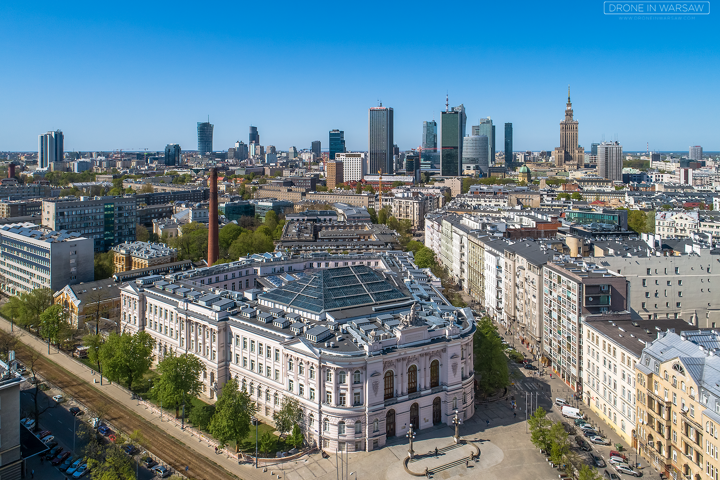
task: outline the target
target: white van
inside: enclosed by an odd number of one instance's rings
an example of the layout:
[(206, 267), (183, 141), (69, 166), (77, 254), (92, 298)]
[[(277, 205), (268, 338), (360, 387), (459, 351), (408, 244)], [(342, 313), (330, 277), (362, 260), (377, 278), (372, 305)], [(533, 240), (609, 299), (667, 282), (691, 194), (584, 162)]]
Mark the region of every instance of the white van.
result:
[(559, 398), (559, 397), (555, 399), (555, 404), (562, 407), (563, 406), (568, 404), (568, 402), (563, 398)]
[(566, 405), (562, 407), (561, 412), (564, 417), (576, 419), (583, 418), (583, 416), (580, 411), (579, 409)]

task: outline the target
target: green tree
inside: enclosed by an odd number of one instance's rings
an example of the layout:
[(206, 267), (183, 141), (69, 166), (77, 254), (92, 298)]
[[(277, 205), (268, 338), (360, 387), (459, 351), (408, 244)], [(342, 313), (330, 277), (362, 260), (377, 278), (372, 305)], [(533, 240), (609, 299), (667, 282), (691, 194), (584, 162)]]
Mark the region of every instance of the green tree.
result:
[(202, 386), (200, 376), (205, 370), (205, 364), (196, 356), (188, 353), (177, 355), (172, 351), (156, 366), (160, 377), (155, 380), (152, 390), (154, 398), (168, 408), (175, 407), (176, 411), (176, 418), (179, 417), (179, 408), (190, 398), (196, 397), (200, 393)]
[(37, 332), (40, 327), (40, 317), (53, 303), (53, 292), (49, 289), (36, 289), (26, 293), (22, 293), (17, 296), (18, 300), (12, 307), (8, 307), (11, 313), (17, 313), (15, 319), (18, 324), (27, 328), (31, 327)]
[(94, 259), (94, 276), (95, 280), (100, 280), (110, 278), (114, 272), (114, 252), (112, 251), (101, 253), (96, 253)]
[(254, 232), (247, 231), (242, 233), (232, 244), (229, 249), (229, 254), (231, 258), (237, 258), (248, 255), (258, 253), (270, 252), (274, 251), (273, 234), (264, 224)]
[(137, 224), (136, 227), (136, 237), (137, 241), (146, 242), (150, 241), (150, 234), (147, 228), (141, 224)]
[(552, 437), (550, 431), (552, 423), (547, 417), (547, 413), (543, 407), (538, 407), (532, 416), (528, 420), (531, 436), (531, 442), (538, 448), (544, 451), (549, 452), (552, 446)]
[(550, 457), (552, 462), (559, 465), (559, 464), (566, 463), (566, 456), (570, 451), (570, 446), (568, 440), (568, 435), (564, 428), (563, 422), (555, 422), (550, 428), (549, 435), (551, 442)]
[(93, 363), (97, 365), (98, 372), (102, 371), (101, 370), (101, 360), (100, 352), (102, 347), (105, 342), (105, 336), (98, 334), (87, 334), (83, 339), (83, 345), (88, 348), (88, 359)]
[(237, 447), (249, 434), (251, 417), (256, 413), (257, 408), (247, 392), (239, 390), (238, 380), (232, 378), (225, 383), (217, 400), (215, 413), (208, 427), (208, 431), (222, 444), (225, 445), (234, 440)]
[(218, 235), (219, 245), (221, 250), (228, 250), (231, 244), (239, 237), (243, 230), (238, 224), (230, 223), (221, 228)]
[(104, 454), (102, 460), (97, 460), (93, 458), (88, 459), (88, 466), (92, 480), (135, 480), (135, 470), (131, 459), (116, 444), (108, 444), (104, 449)]
[(570, 197), (573, 200), (577, 201), (582, 200), (582, 195), (578, 192), (573, 192)]
[(361, 183), (359, 181), (356, 186), (355, 192), (356, 194), (360, 194), (362, 193), (362, 189), (363, 187)]
[(556, 199), (559, 200), (570, 200), (570, 194), (565, 192), (563, 193), (559, 193), (556, 195)]
[(370, 216), (370, 219), (373, 224), (377, 224), (378, 223), (378, 219), (376, 210), (373, 208), (371, 207), (367, 209), (367, 210)]
[(383, 207), (378, 214), (378, 223), (381, 224), (387, 224), (387, 222), (390, 216), (390, 212), (388, 207)]
[(215, 413), (215, 405), (203, 405), (199, 406), (193, 406), (187, 419), (196, 427), (202, 430), (207, 430), (210, 423)]
[(593, 468), (586, 464), (582, 464), (579, 470), (578, 475), (578, 480), (602, 480), (602, 476), (600, 474), (597, 469)]
[(278, 224), (279, 219), (277, 213), (273, 210), (269, 210), (266, 214), (264, 224), (269, 228), (271, 232), (274, 231)]
[(286, 438), (286, 443), (298, 449), (302, 447), (304, 443), (304, 437), (301, 429), (298, 424), (294, 424), (291, 434)]
[(104, 366), (104, 375), (112, 381), (122, 382), (131, 389), (134, 381), (142, 377), (149, 369), (154, 357), (152, 353), (156, 342), (146, 331), (141, 331), (135, 334), (126, 333), (120, 334), (112, 333), (101, 347), (99, 353), (100, 359)]
[(412, 240), (407, 243), (406, 248), (408, 251), (412, 251), (415, 254), (423, 248), (427, 248), (421, 242), (413, 240)]
[(50, 343), (56, 344), (60, 344), (60, 334), (63, 330), (63, 326), (68, 322), (62, 305), (56, 304), (47, 308), (40, 316), (40, 335), (49, 340)]
[(480, 389), (489, 394), (501, 388), (506, 388), (509, 384), (509, 373), (507, 359), (504, 353), (502, 343), (492, 322), (489, 317), (483, 317), (479, 323), (475, 335), (474, 347), (475, 357), (475, 371)]
[(273, 418), (276, 429), (281, 435), (284, 435), (290, 431), (294, 425), (300, 422), (302, 418), (303, 412), (298, 400), (287, 396), (284, 396), (281, 403), (281, 408), (273, 413)]
[(264, 432), (261, 436), (259, 440), (259, 449), (261, 453), (267, 454), (271, 453), (276, 447), (277, 443), (277, 438), (269, 432)]
[(415, 264), (420, 268), (431, 268), (436, 265), (435, 254), (431, 249), (427, 247), (422, 247), (414, 256)]
[(146, 183), (148, 184), (145, 184), (140, 188), (139, 193), (152, 193), (154, 192), (154, 188), (152, 184)]
[(321, 185), (317, 185), (316, 187), (316, 191), (319, 192), (327, 192), (329, 187)]

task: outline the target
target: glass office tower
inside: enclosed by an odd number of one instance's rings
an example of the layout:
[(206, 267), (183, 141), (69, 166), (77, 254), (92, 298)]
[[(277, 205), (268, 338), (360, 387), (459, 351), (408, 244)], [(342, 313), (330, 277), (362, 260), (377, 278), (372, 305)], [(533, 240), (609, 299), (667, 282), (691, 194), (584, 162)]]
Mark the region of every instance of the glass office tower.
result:
[(329, 160), (335, 160), (336, 153), (345, 153), (346, 151), (344, 136), (344, 131), (334, 129), (329, 132)]
[(214, 126), (208, 122), (198, 122), (197, 125), (198, 147), (198, 153), (203, 154), (208, 153), (213, 151), (213, 130)]
[(369, 123), (368, 174), (373, 175), (380, 171), (384, 174), (390, 174), (394, 173), (393, 150), (394, 140), (393, 142), (394, 132), (393, 108), (379, 106), (381, 107), (374, 107), (369, 109)]

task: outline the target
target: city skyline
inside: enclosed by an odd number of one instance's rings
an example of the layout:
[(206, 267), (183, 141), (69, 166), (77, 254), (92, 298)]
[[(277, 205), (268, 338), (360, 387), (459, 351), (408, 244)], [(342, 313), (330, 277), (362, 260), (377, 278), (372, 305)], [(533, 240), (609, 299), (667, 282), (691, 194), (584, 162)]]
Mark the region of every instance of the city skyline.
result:
[[(14, 47), (6, 52), (4, 66), (13, 74), (2, 77), (3, 90), (14, 93), (3, 99), (3, 110), (12, 113), (0, 120), (4, 135), (0, 145), (2, 151), (33, 151), (39, 133), (61, 128), (66, 134), (65, 150), (162, 150), (167, 143), (177, 143), (187, 150), (196, 144), (196, 122), (209, 114), (215, 129), (214, 148), (225, 149), (246, 138), (248, 125), (256, 125), (263, 133), (263, 142), (285, 150), (292, 145), (306, 147), (335, 127), (346, 132), (347, 150), (366, 150), (367, 130), (366, 110), (381, 101), (395, 110), (395, 142), (403, 151), (421, 145), (422, 121), (439, 120), (447, 92), (453, 105), (465, 104), (470, 126), (488, 115), (496, 125), (513, 122), (515, 150), (551, 150), (557, 146), (557, 124), (562, 118), (563, 91), (572, 84), (576, 118), (583, 124), (578, 143), (584, 147), (618, 136), (628, 151), (650, 150), (685, 151), (688, 145), (702, 145), (705, 151), (719, 151), (711, 110), (702, 107), (720, 102), (714, 80), (720, 69), (710, 15), (689, 21), (660, 22), (675, 34), (658, 36), (657, 21), (624, 22), (602, 14), (602, 5), (564, 2), (551, 6), (527, 3), (516, 9), (502, 3), (451, 8), (445, 14), (458, 19), (457, 34), (452, 40), (435, 34), (420, 43), (398, 31), (385, 31), (372, 15), (374, 4), (348, 19), (348, 28), (363, 28), (366, 34), (338, 42), (334, 36), (294, 35), (294, 28), (271, 32), (252, 21), (240, 28), (216, 29), (218, 18), (273, 16), (275, 23), (300, 26), (308, 22), (330, 21), (342, 11), (288, 4), (270, 11), (267, 5), (216, 4), (200, 11), (189, 5), (153, 5), (139, 18), (130, 7), (108, 15), (104, 6), (90, 9), (75, 4), (53, 9), (41, 2), (30, 4), (6, 4), (0, 7), (0, 40)], [(422, 76), (371, 76), (335, 75), (308, 65), (332, 65), (333, 71), (352, 70), (357, 64), (373, 60), (373, 68), (391, 71), (436, 58), (457, 69), (451, 77), (429, 67)], [(267, 65), (293, 65), (299, 75), (248, 75), (247, 61), (232, 61), (251, 46), (255, 57)], [(430, 7), (377, 4), (389, 16), (429, 25), (436, 21)], [(516, 34), (509, 38), (498, 25), (491, 25), (480, 40), (474, 33), (472, 18), (481, 13), (499, 18), (512, 17)], [(595, 64), (601, 58), (613, 58), (613, 69), (638, 77), (637, 83), (597, 74)], [(569, 41), (553, 32), (553, 27), (580, 21), (587, 25)], [(201, 75), (190, 73), (194, 65), (223, 65), (223, 75)], [(42, 56), (49, 71), (73, 70), (67, 75), (33, 75), (36, 59)], [(168, 62), (178, 65), (179, 75), (167, 76), (160, 73)], [(568, 57), (578, 61), (582, 68), (567, 69)], [(59, 54), (48, 57), (43, 53), (50, 43)], [(140, 69), (144, 74), (129, 76), (121, 73)], [(482, 74), (488, 64), (494, 66), (491, 75)], [(687, 75), (687, 65), (693, 65), (693, 76)], [(68, 25), (82, 26), (80, 30), (67, 29)], [(529, 74), (518, 76), (518, 66)]]

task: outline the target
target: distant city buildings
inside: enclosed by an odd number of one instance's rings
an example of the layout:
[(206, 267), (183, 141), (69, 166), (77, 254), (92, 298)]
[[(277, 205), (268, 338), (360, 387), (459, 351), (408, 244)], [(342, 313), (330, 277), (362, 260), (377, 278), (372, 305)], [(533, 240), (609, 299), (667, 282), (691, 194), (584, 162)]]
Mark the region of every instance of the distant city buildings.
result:
[(598, 172), (598, 176), (614, 181), (622, 181), (623, 158), (622, 151), (622, 146), (617, 142), (604, 142), (598, 145), (597, 144)]
[(202, 155), (213, 151), (213, 130), (214, 126), (208, 122), (198, 122), (197, 125), (198, 147), (198, 152)]
[(319, 158), (322, 156), (321, 153), (321, 141), (317, 140), (318, 141), (313, 141), (311, 145), (311, 152), (317, 157), (315, 158)]
[(249, 126), (249, 140), (248, 144), (260, 144), (260, 138), (257, 127), (253, 126)]
[(471, 135), (463, 138), (462, 167), (463, 171), (473, 168), (480, 171), (484, 174), (487, 174), (489, 166), (488, 147), (488, 138), (484, 135)]
[(379, 170), (384, 174), (394, 174), (393, 163), (394, 127), (393, 110), (394, 109), (382, 106), (369, 108), (369, 142), (368, 157), (369, 173), (376, 174)]
[(466, 117), (464, 106), (460, 105), (450, 110), (443, 111), (441, 114), (441, 133), (440, 172), (442, 176), (458, 176), (462, 174), (463, 143), (463, 139), (465, 131)]
[(334, 190), (338, 184), (343, 183), (344, 179), (343, 174), (343, 170), (344, 162), (337, 160), (331, 160), (326, 163), (326, 172), (327, 190)]
[(338, 153), (344, 153), (346, 150), (344, 136), (344, 131), (334, 129), (329, 132), (329, 160), (335, 160)]
[(690, 146), (689, 149), (689, 159), (692, 160), (698, 160), (698, 161), (702, 160), (703, 154), (703, 150), (702, 146)]
[(513, 127), (512, 123), (505, 123), (504, 128), (505, 159), (505, 163), (506, 167), (510, 169), (514, 168), (513, 143)]
[(43, 169), (48, 169), (51, 163), (64, 161), (64, 135), (62, 131), (58, 130), (53, 132), (49, 132), (39, 135), (38, 142), (38, 168)]
[(424, 149), (437, 149), (437, 123), (433, 120), (431, 121), (423, 121), (422, 147)]
[(368, 172), (366, 170), (366, 158), (364, 153), (338, 153), (334, 159), (343, 163), (343, 174), (344, 182), (361, 181)]
[(481, 119), (479, 125), (472, 127), (472, 135), (485, 135), (488, 139), (488, 153), (489, 165), (491, 166), (495, 163), (496, 143), (495, 128), (490, 117)]
[(235, 151), (234, 155), (236, 159), (240, 161), (248, 159), (248, 147), (245, 143), (241, 141), (237, 141), (235, 144)]
[(165, 166), (178, 166), (182, 164), (181, 153), (181, 149), (180, 145), (176, 144), (168, 144), (165, 148)]

